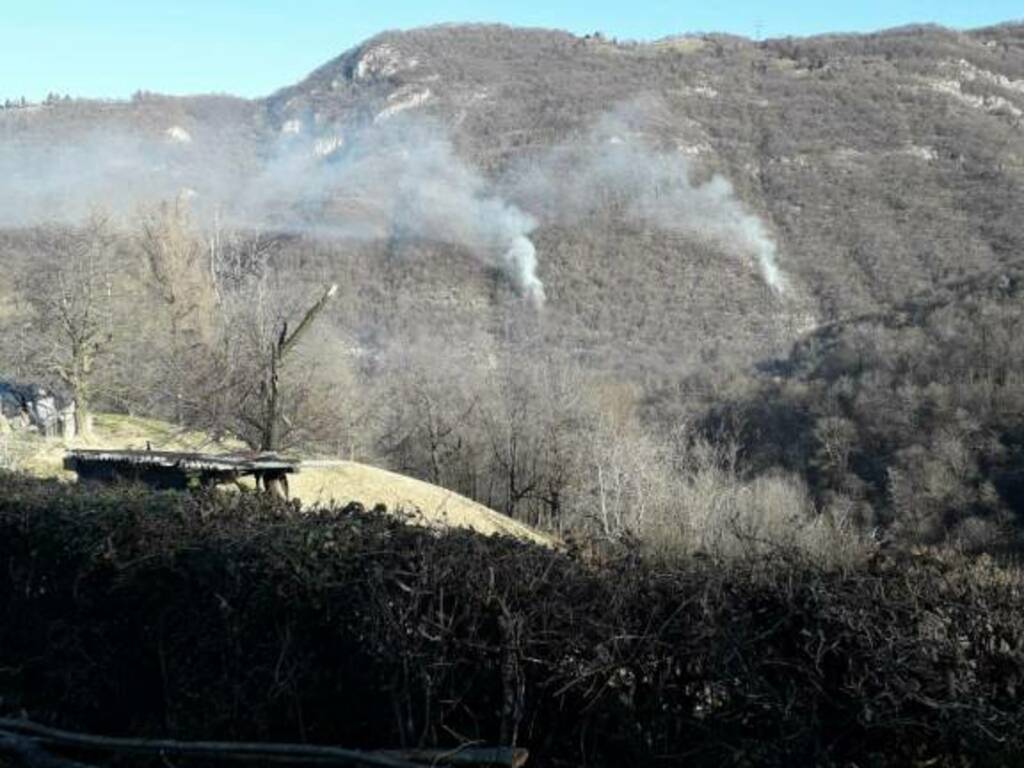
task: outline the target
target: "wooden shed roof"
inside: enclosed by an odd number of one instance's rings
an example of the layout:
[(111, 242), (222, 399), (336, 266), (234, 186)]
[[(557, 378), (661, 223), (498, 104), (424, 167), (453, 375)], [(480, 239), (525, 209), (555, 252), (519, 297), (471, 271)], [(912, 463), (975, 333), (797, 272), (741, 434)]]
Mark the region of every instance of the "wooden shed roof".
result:
[(141, 469), (149, 468), (178, 470), (186, 472), (195, 472), (248, 474), (260, 472), (291, 473), (298, 471), (299, 462), (273, 454), (242, 453), (218, 454), (140, 450), (75, 449), (66, 452), (64, 463), (66, 469), (73, 470), (91, 465), (116, 465), (129, 466)]

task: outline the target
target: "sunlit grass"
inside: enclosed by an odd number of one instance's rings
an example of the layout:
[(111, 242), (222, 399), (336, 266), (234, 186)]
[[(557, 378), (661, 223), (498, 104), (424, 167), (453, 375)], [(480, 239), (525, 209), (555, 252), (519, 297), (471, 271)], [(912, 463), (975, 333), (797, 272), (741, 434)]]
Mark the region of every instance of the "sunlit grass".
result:
[[(502, 534), (550, 545), (554, 541), (527, 526), (449, 490), (379, 468), (348, 461), (317, 461), (305, 465), (290, 480), (290, 493), (306, 506), (357, 501), (369, 509), (378, 504), (408, 515), (410, 522), (431, 527), (463, 527), (486, 535)], [(40, 477), (74, 481), (75, 475), (63, 469), (64, 453), (69, 448), (139, 449), (179, 451), (204, 451), (215, 453), (243, 450), (244, 446), (236, 441), (216, 442), (204, 433), (181, 429), (164, 421), (120, 414), (96, 413), (93, 418), (93, 434), (66, 442), (58, 439), (45, 439), (32, 432), (19, 432), (10, 437), (11, 452), (19, 470)]]

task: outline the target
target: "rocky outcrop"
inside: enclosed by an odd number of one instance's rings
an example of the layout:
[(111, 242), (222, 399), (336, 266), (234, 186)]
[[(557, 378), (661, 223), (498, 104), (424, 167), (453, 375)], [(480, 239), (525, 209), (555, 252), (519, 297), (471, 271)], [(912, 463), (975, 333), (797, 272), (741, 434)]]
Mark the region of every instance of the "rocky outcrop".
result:
[(33, 429), (46, 436), (52, 437), (62, 435), (69, 438), (74, 436), (74, 402), (37, 384), (23, 384), (7, 381), (0, 381), (0, 415), (11, 429)]

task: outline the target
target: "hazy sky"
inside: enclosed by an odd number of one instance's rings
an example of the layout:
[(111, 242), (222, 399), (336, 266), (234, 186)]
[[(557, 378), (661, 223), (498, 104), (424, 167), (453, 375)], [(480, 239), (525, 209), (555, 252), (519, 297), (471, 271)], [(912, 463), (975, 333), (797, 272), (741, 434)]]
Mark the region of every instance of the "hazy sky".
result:
[(227, 92), (245, 96), (261, 96), (297, 80), (322, 63), (379, 31), (453, 21), (484, 21), (565, 29), (578, 33), (597, 31), (625, 39), (651, 39), (684, 32), (721, 31), (748, 36), (772, 37), (838, 31), (865, 31), (915, 22), (933, 22), (962, 29), (1024, 17), (1022, 0), (860, 0), (853, 2), (811, 0), (771, 3), (760, 0), (575, 0), (505, 0), (485, 3), (466, 0), (360, 0), (160, 0), (0, 0), (0, 98), (40, 99), (51, 91), (79, 96), (125, 98), (138, 88), (168, 93)]

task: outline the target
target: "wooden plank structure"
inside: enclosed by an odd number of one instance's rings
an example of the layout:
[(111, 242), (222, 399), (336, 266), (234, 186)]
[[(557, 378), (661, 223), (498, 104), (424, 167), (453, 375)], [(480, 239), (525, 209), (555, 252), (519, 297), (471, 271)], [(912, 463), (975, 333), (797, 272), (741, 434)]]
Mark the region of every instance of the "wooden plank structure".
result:
[(80, 480), (110, 483), (119, 482), (139, 482), (156, 489), (184, 489), (213, 486), (224, 483), (235, 483), (245, 476), (255, 477), (258, 485), (269, 491), (288, 497), (287, 476), (298, 471), (299, 462), (271, 453), (212, 454), (143, 450), (126, 450), (79, 449), (66, 451), (63, 468), (76, 472)]

